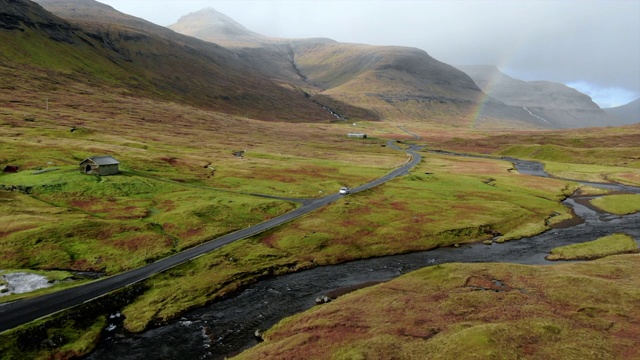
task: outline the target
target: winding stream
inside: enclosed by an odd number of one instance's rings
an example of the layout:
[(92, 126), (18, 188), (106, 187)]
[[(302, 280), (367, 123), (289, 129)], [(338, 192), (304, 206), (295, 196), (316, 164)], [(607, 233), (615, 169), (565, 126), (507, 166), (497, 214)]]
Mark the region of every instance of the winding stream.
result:
[[(464, 245), (458, 248), (443, 248), (422, 252), (362, 260), (336, 265), (326, 266), (264, 280), (250, 286), (234, 296), (217, 302), (209, 306), (186, 313), (183, 317), (167, 325), (138, 334), (131, 334), (123, 330), (120, 324), (122, 319), (117, 313), (112, 317), (110, 326), (104, 331), (102, 344), (86, 359), (222, 359), (255, 345), (257, 341), (254, 334), (257, 329), (267, 329), (283, 318), (305, 310), (315, 305), (315, 299), (326, 294), (334, 294), (363, 284), (387, 281), (407, 272), (431, 265), (452, 262), (508, 262), (524, 264), (551, 264), (543, 258), (553, 248), (560, 246), (588, 241), (618, 232), (624, 232), (640, 240), (640, 213), (624, 216), (618, 216), (595, 211), (583, 205), (570, 197), (564, 203), (574, 209), (575, 214), (585, 221), (580, 224), (562, 229), (555, 229), (534, 237), (493, 245), (476, 244)], [(547, 177), (540, 163), (511, 159), (505, 159), (513, 162), (519, 173)], [(591, 185), (624, 192), (640, 193), (640, 188), (613, 184), (587, 183)]]

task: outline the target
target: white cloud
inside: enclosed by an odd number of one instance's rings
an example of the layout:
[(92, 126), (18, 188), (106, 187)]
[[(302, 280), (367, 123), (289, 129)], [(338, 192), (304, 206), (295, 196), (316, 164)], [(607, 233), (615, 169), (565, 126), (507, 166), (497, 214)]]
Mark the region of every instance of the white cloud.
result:
[(640, 97), (640, 93), (617, 87), (599, 87), (584, 81), (580, 81), (576, 82), (566, 83), (566, 85), (575, 89), (591, 97), (594, 102), (602, 108), (609, 108), (624, 105)]

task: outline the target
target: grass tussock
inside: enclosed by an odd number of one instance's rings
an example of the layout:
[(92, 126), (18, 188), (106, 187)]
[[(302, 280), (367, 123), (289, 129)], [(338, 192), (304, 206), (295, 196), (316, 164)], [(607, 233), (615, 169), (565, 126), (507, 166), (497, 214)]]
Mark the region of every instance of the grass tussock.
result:
[(604, 237), (588, 242), (577, 244), (569, 245), (552, 249), (550, 254), (545, 258), (549, 260), (588, 260), (600, 258), (610, 255), (639, 252), (638, 245), (632, 236), (624, 234), (616, 234)]
[(591, 204), (611, 214), (623, 215), (632, 214), (640, 211), (640, 195), (636, 194), (616, 194), (614, 195), (610, 195), (597, 198), (590, 201)]

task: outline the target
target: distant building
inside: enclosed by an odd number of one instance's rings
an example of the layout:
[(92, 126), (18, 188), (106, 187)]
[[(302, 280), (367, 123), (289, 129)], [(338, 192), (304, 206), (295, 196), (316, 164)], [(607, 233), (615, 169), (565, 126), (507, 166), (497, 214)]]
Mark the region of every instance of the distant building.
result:
[(17, 173), (19, 171), (19, 167), (17, 166), (12, 165), (8, 165), (3, 169), (3, 173)]
[(94, 156), (84, 160), (79, 164), (81, 172), (85, 174), (96, 175), (103, 176), (108, 175), (119, 174), (119, 162), (114, 158), (110, 156)]
[(350, 138), (353, 138), (366, 139), (367, 137), (368, 136), (364, 133), (349, 133), (346, 135)]

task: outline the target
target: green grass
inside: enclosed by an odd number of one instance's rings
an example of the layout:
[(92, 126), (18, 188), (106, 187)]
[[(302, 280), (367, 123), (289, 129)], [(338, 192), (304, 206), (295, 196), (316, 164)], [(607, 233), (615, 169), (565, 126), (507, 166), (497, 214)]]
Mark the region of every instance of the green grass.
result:
[(569, 245), (552, 249), (550, 254), (546, 258), (549, 260), (587, 260), (600, 258), (611, 255), (626, 253), (631, 253), (638, 252), (638, 245), (632, 236), (624, 234), (616, 234), (604, 237), (595, 240), (578, 244)]
[[(500, 155), (506, 155), (524, 158), (536, 159), (550, 162), (584, 164), (601, 165), (624, 167), (632, 169), (636, 169), (640, 168), (640, 162), (636, 157), (638, 147), (637, 143), (632, 143), (628, 144), (622, 143), (610, 143), (598, 145), (599, 139), (592, 134), (590, 136), (596, 138), (585, 140), (591, 142), (595, 145), (593, 146), (566, 143), (566, 135), (557, 137), (560, 142), (564, 140), (565, 144), (531, 144), (513, 145), (500, 151)], [(600, 138), (607, 139), (611, 135), (604, 133)], [(635, 141), (634, 136), (620, 141)], [(554, 136), (549, 136), (546, 142), (553, 142)], [(629, 134), (634, 134), (631, 130)]]
[(531, 159), (543, 161), (547, 172), (552, 175), (563, 178), (599, 182), (617, 182), (635, 185), (640, 184), (640, 161), (635, 159), (638, 152), (638, 147), (620, 147), (577, 149), (572, 147), (555, 145), (518, 145), (499, 151), (499, 155), (515, 157), (525, 159)]
[(561, 181), (549, 179), (538, 179), (507, 172), (510, 163), (493, 160), (475, 160), (463, 158), (430, 155), (409, 175), (395, 180), (375, 189), (346, 197), (309, 215), (250, 239), (237, 242), (148, 280), (149, 290), (123, 311), (127, 317), (125, 325), (130, 331), (141, 331), (151, 324), (166, 321), (189, 309), (200, 306), (266, 275), (290, 272), (305, 268), (376, 256), (381, 256), (470, 242), (477, 242), (502, 234), (504, 239), (513, 239), (525, 233), (531, 234), (548, 229), (549, 223), (571, 216), (559, 201), (576, 188)]
[(4, 251), (0, 255), (0, 268), (63, 269), (101, 271), (115, 273), (143, 265), (147, 262), (241, 228), (264, 221), (296, 207), (291, 203), (202, 188), (195, 189), (189, 186), (132, 175), (123, 174), (105, 177), (83, 175), (73, 167), (61, 167), (60, 170), (36, 175), (27, 171), (0, 177), (0, 183), (32, 187), (32, 195), (4, 192), (0, 197), (3, 225), (0, 240)]
[[(97, 270), (113, 273), (138, 266), (214, 237), (267, 219), (294, 208), (291, 203), (246, 196), (245, 192), (297, 197), (318, 197), (347, 185), (353, 187), (376, 178), (405, 161), (405, 154), (385, 147), (382, 138), (409, 139), (393, 122), (360, 124), (372, 138), (366, 142), (345, 139), (352, 125), (326, 122), (293, 125), (279, 120), (319, 119), (325, 116), (302, 104), (289, 104), (280, 86), (257, 86), (247, 78), (234, 82), (223, 54), (220, 59), (224, 73), (210, 67), (210, 58), (183, 57), (167, 64), (179, 51), (153, 41), (118, 42), (135, 57), (132, 61), (120, 61), (119, 54), (109, 57), (87, 44), (72, 49), (63, 42), (52, 45), (30, 30), (17, 36), (1, 33), (0, 72), (0, 165), (20, 165), (21, 173), (0, 176), (0, 184), (32, 186), (32, 195), (0, 191), (0, 268), (18, 268)], [(571, 215), (558, 201), (576, 188), (556, 180), (531, 178), (508, 173), (509, 163), (471, 159), (454, 159), (432, 156), (408, 176), (374, 190), (351, 196), (280, 228), (231, 245), (147, 281), (148, 291), (135, 301), (127, 301), (127, 328), (137, 331), (223, 296), (261, 277), (295, 271), (317, 265), (482, 240), (502, 234), (502, 241), (534, 234)], [(449, 104), (435, 105), (433, 120), (412, 122), (409, 128), (433, 145), (457, 138), (456, 146), (472, 146), (475, 140), (485, 138), (495, 152), (523, 142), (529, 149), (513, 148), (511, 152), (548, 161), (576, 161), (611, 167), (588, 169), (596, 179), (603, 172), (611, 179), (639, 183), (636, 141), (627, 132), (605, 131), (611, 145), (585, 150), (592, 140), (571, 142), (569, 147), (554, 143), (567, 135), (544, 134), (540, 142), (535, 134), (468, 133), (436, 122), (445, 119), (456, 125), (467, 124)], [(44, 332), (39, 321), (25, 327), (36, 332), (39, 343), (60, 334), (81, 353), (98, 338), (104, 314), (90, 314), (81, 325), (48, 323)], [(342, 66), (356, 58), (368, 60), (359, 53), (347, 53), (316, 69), (315, 77), (334, 86), (350, 82), (332, 94), (337, 100), (366, 83), (370, 92), (398, 91), (381, 86), (372, 71), (351, 82), (357, 67), (331, 78), (321, 73), (333, 65)], [(84, 157), (109, 153), (122, 161), (122, 175), (100, 178), (81, 175), (75, 167)], [(381, 99), (360, 96), (346, 101), (379, 110), (381, 116), (395, 115), (403, 119), (424, 119), (424, 105), (410, 101), (403, 104), (403, 113)], [(21, 353), (27, 357), (69, 355), (66, 345)], [(468, 332), (469, 350), (486, 343), (492, 328)], [(2, 356), (19, 356), (21, 350), (3, 334), (0, 343)], [(451, 313), (470, 314), (475, 298), (458, 308), (444, 303)], [(370, 343), (376, 351), (394, 342), (380, 336)], [(210, 94), (228, 95), (236, 92), (244, 94), (230, 104)], [(133, 34), (117, 27), (104, 31), (114, 38)], [(545, 324), (517, 334), (544, 335)], [(57, 171), (32, 176), (32, 170), (59, 166)], [(367, 350), (364, 344), (353, 341), (354, 357)], [(396, 72), (401, 90), (407, 90), (408, 77)], [(185, 101), (201, 108), (155, 99), (160, 98)], [(296, 60), (311, 65), (317, 58), (300, 56)], [(173, 76), (156, 79), (150, 69)], [(247, 151), (242, 159), (231, 155), (236, 150)], [(493, 309), (491, 300), (476, 309)], [(196, 84), (188, 79), (218, 79)], [(414, 334), (421, 342), (430, 332)], [(257, 92), (245, 92), (249, 83)], [(560, 164), (557, 170), (575, 170)], [(273, 120), (270, 124), (249, 117)]]
[(623, 215), (632, 214), (640, 211), (640, 195), (636, 194), (615, 194), (597, 198), (590, 201), (591, 204), (611, 214)]
[(428, 267), (415, 271), (383, 284), (358, 290), (328, 303), (284, 319), (264, 333), (265, 341), (238, 355), (234, 359), (293, 358), (318, 359), (474, 359), (485, 358), (508, 359), (625, 359), (638, 358), (640, 354), (636, 344), (640, 315), (637, 304), (640, 299), (639, 282), (636, 272), (640, 259), (639, 255), (623, 255), (586, 263), (563, 264), (552, 266), (530, 266), (510, 264), (447, 264)]
[(64, 359), (77, 358), (87, 354), (92, 351), (99, 341), (104, 329), (108, 323), (107, 316), (115, 313), (145, 289), (137, 285), (132, 285), (100, 297), (90, 302), (84, 303), (48, 316), (0, 333), (0, 353), (3, 359)]
[(572, 179), (599, 182), (615, 182), (626, 183), (634, 185), (640, 184), (640, 170), (610, 166), (582, 164), (561, 163), (553, 162), (545, 162), (545, 170), (549, 173), (555, 176)]
[(79, 355), (88, 353), (94, 349), (106, 323), (106, 317), (102, 316), (95, 319), (91, 319), (84, 322), (80, 321), (68, 321), (56, 328), (50, 326), (42, 321), (36, 321), (28, 327), (20, 327), (0, 334), (0, 350), (3, 360), (19, 360), (27, 358), (34, 359), (50, 359), (55, 352), (55, 358), (72, 358)]

